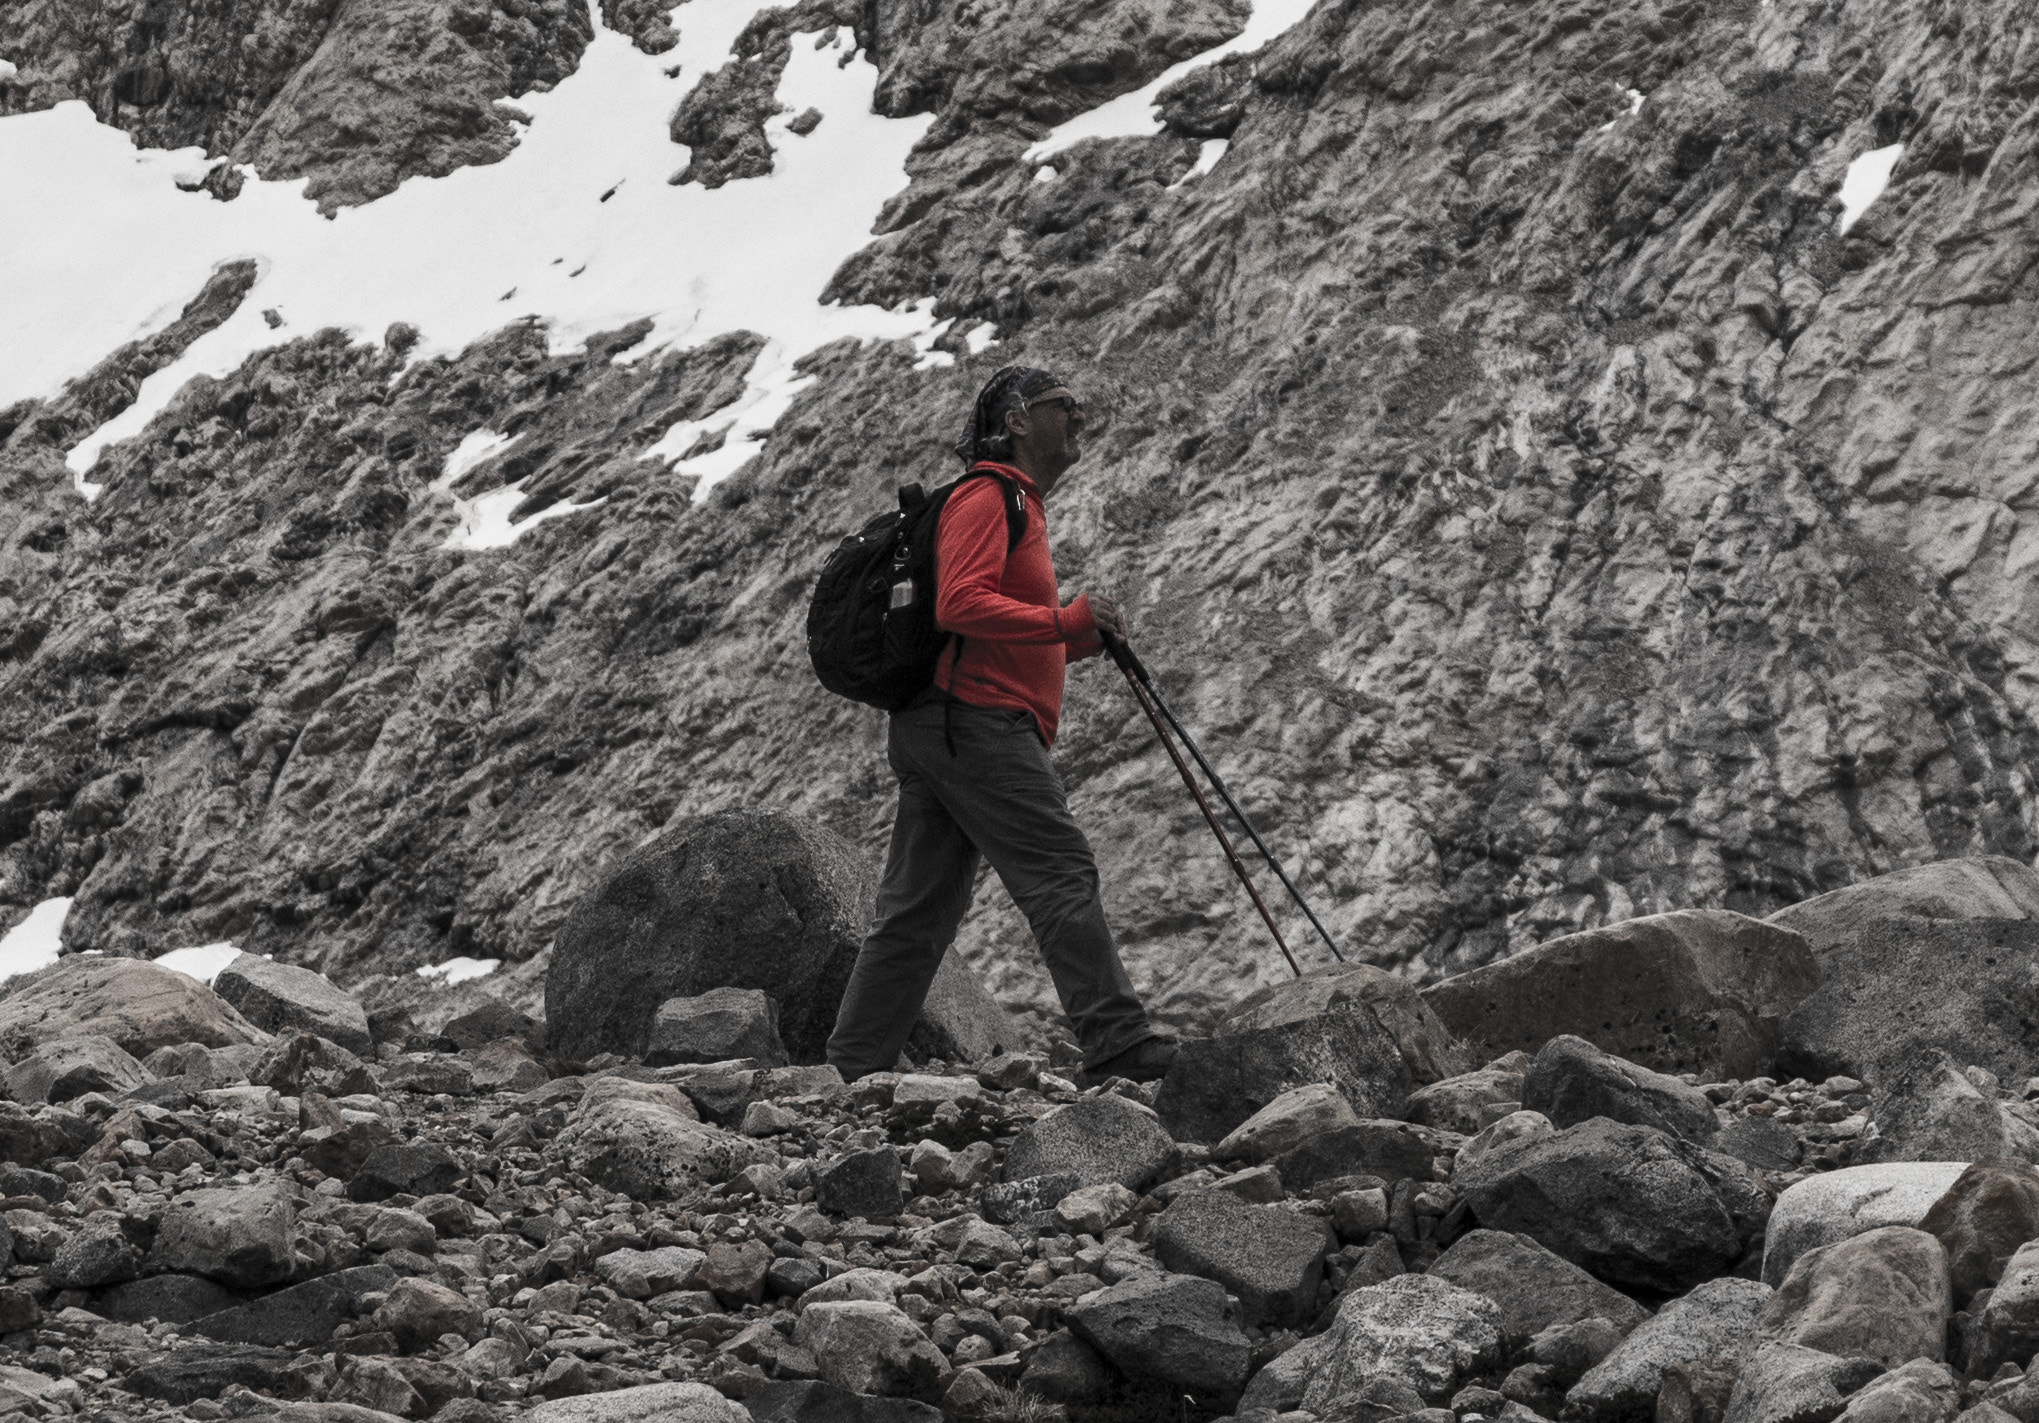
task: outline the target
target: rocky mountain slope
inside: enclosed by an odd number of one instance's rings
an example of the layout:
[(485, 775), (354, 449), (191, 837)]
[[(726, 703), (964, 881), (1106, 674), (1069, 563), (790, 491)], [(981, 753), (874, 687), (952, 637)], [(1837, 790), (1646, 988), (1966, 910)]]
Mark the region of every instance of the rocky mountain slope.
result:
[[(1192, 72), (1164, 95), (1158, 134), (1093, 140), (1029, 161), (1031, 142), (1245, 25), (1244, 4), (808, 4), (762, 14), (670, 122), (674, 173), (729, 190), (770, 179), (773, 67), (835, 26), (854, 38), (880, 113), (934, 116), (872, 235), (824, 295), (953, 317), (930, 359), (902, 340), (826, 346), (753, 460), (702, 498), (645, 453), (670, 428), (736, 402), (760, 342), (740, 334), (619, 364), (645, 327), (558, 352), (528, 324), (405, 366), (414, 331), (290, 333), (222, 379), (195, 381), (91, 472), (105, 494), (81, 500), (63, 455), (236, 304), (249, 276), (224, 269), (178, 324), (0, 416), (0, 924), (68, 895), (67, 946), (137, 956), (222, 938), (353, 981), (463, 954), (530, 961), (604, 866), (676, 816), (761, 802), (812, 813), (878, 854), (890, 811), (879, 718), (813, 686), (800, 642), (805, 590), (827, 547), (906, 479), (938, 480), (966, 398), (996, 364), (1020, 358), (1066, 371), (1096, 413), (1091, 451), (1051, 509), (1063, 585), (1116, 591), (1165, 687), (1355, 955), (1428, 980), (1570, 931), (1675, 906), (1770, 910), (1891, 868), (1954, 855), (2034, 853), (2033, 626), (2029, 604), (2035, 20), (2009, 0), (1687, 0), (1482, 7), (1441, 0), (1323, 0), (1263, 48)], [(164, 7), (162, 22), (43, 2), (0, 16), (0, 113), (81, 97), (146, 143), (189, 143), (310, 179), (329, 208), (504, 150), (488, 101), (568, 78), (586, 33), (576, 6)], [(1077, 671), (1057, 755), (1096, 843), (1134, 976), (1175, 1021), (1200, 1022), (1274, 969), (1208, 835), (1108, 666)], [(1016, 1007), (1049, 1002), (1017, 918), (989, 893), (961, 947)], [(522, 481), (519, 515), (595, 502), (489, 552), (444, 549), (461, 498)], [(1838, 193), (1855, 158), (1902, 144), (1888, 188), (1843, 235)], [(444, 460), (478, 429), (522, 438), (438, 491)], [(600, 21), (663, 45), (653, 8), (616, 5)]]

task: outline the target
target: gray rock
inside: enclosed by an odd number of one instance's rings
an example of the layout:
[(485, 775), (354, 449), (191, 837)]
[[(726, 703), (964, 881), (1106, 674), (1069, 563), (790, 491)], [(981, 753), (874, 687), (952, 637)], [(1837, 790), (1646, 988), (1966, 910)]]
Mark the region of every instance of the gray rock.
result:
[(399, 1277), (394, 1270), (380, 1264), (346, 1269), (289, 1286), (247, 1304), (239, 1304), (198, 1315), (189, 1322), (189, 1332), (225, 1342), (275, 1346), (304, 1346), (330, 1342), (338, 1325), (354, 1318), (364, 1295), (393, 1289)]
[(1650, 1317), (1644, 1307), (1524, 1235), (1477, 1228), (1460, 1237), (1430, 1267), (1427, 1274), (1492, 1299), (1499, 1308), (1504, 1339), (1515, 1348), (1548, 1330), (1594, 1318), (1606, 1319), (1624, 1336)]
[(705, 1384), (693, 1382), (663, 1382), (590, 1395), (539, 1402), (526, 1416), (533, 1423), (751, 1423), (751, 1416), (742, 1406)]
[(238, 1306), (243, 1297), (204, 1277), (192, 1274), (167, 1273), (152, 1275), (104, 1289), (92, 1299), (92, 1311), (109, 1320), (124, 1323), (143, 1323), (153, 1320), (182, 1325)]
[(291, 1194), (280, 1182), (268, 1184), (219, 1186), (176, 1195), (161, 1214), (147, 1264), (151, 1271), (202, 1274), (232, 1288), (251, 1289), (280, 1283), (290, 1278), (296, 1264), (292, 1246), (296, 1209)]
[(1553, 1037), (1538, 1052), (1522, 1082), (1521, 1106), (1542, 1113), (1560, 1130), (1594, 1118), (1651, 1127), (1702, 1145), (1710, 1145), (1720, 1130), (1713, 1106), (1702, 1092), (1676, 1078), (1625, 1061), (1574, 1035)]
[(1047, 1211), (1081, 1187), (1081, 1178), (1075, 1172), (1061, 1171), (1038, 1176), (1020, 1178), (990, 1185), (985, 1189), (981, 1203), (985, 1218), (999, 1224), (1012, 1224), (1034, 1214)]
[(106, 1036), (91, 1034), (45, 1041), (6, 1071), (7, 1094), (21, 1103), (64, 1102), (93, 1091), (115, 1096), (151, 1082), (153, 1076), (134, 1058)]
[(1043, 1176), (1074, 1176), (1071, 1189), (1114, 1182), (1140, 1192), (1157, 1180), (1175, 1156), (1175, 1145), (1152, 1113), (1118, 1096), (1104, 1095), (1057, 1108), (1021, 1130), (1006, 1153), (1001, 1175), (1007, 1183)]
[(1307, 1338), (1287, 1349), (1254, 1373), (1239, 1401), (1236, 1412), (1241, 1416), (1253, 1413), (1285, 1413), (1300, 1409), (1310, 1378), (1316, 1373), (1332, 1344), (1334, 1335), (1328, 1331)]
[(1798, 1257), (1809, 1250), (1890, 1225), (1916, 1226), (1964, 1172), (1965, 1162), (1895, 1163), (1847, 1168), (1812, 1176), (1785, 1189), (1773, 1209), (1766, 1232), (1762, 1279), (1773, 1286), (1781, 1283)]
[(2039, 872), (2028, 864), (1999, 855), (1941, 860), (1872, 877), (1793, 904), (1770, 915), (1770, 920), (1802, 934), (1822, 961), (1829, 952), (1848, 945), (1888, 920), (2014, 920), (2039, 918)]
[(793, 1341), (812, 1354), (825, 1381), (854, 1393), (918, 1398), (930, 1402), (939, 1396), (939, 1383), (949, 1364), (916, 1324), (896, 1306), (868, 1299), (804, 1304)]
[(1990, 1377), (2005, 1362), (2027, 1364), (2039, 1349), (2039, 1240), (2023, 1244), (2008, 1262), (1977, 1322), (1966, 1369), (1974, 1377)]
[(1050, 1334), (1028, 1358), (1017, 1385), (1021, 1391), (1060, 1404), (1091, 1405), (1103, 1402), (1111, 1383), (1111, 1373), (1097, 1351), (1065, 1328)]
[(987, 1061), (1025, 1046), (1028, 1038), (1013, 1018), (994, 998), (977, 972), (970, 968), (959, 951), (943, 955), (905, 1049), (917, 1062), (937, 1057), (952, 1063)]
[(366, 1203), (383, 1201), (399, 1193), (422, 1197), (449, 1191), (465, 1173), (458, 1159), (442, 1146), (429, 1142), (383, 1145), (372, 1150), (347, 1180), (348, 1199)]
[(481, 1308), (460, 1293), (428, 1279), (413, 1277), (398, 1280), (367, 1322), (371, 1330), (389, 1332), (405, 1352), (414, 1352), (432, 1345), (447, 1333), (462, 1335), (471, 1342), (481, 1337), (483, 1314)]
[(1723, 1272), (1741, 1256), (1744, 1241), (1759, 1227), (1768, 1202), (1741, 1165), (1653, 1129), (1596, 1119), (1546, 1137), (1524, 1138), (1494, 1148), (1454, 1178), (1481, 1225), (1525, 1235), (1611, 1284), (1676, 1291)]
[(1723, 1423), (1819, 1423), (1841, 1415), (1847, 1398), (1884, 1371), (1884, 1365), (1868, 1359), (1839, 1357), (1813, 1349), (1774, 1343), (1763, 1346), (1744, 1364), (1731, 1396)]
[(2039, 1073), (2039, 1060), (2022, 1025), (2039, 1011), (2039, 924), (2028, 919), (1873, 917), (1820, 951), (1821, 983), (1787, 1018), (1780, 1071), (1820, 1078), (1839, 1072), (1877, 1084), (1921, 1049), (1938, 1049), (2015, 1081)]
[(934, 1406), (911, 1399), (856, 1394), (820, 1380), (779, 1379), (766, 1382), (745, 1397), (743, 1405), (753, 1423), (939, 1423), (943, 1415)]
[(606, 1051), (639, 1057), (647, 1050), (658, 1005), (720, 987), (754, 988), (772, 993), (779, 1005), (779, 1032), (795, 1062), (819, 1062), (868, 919), (872, 888), (868, 866), (847, 841), (819, 826), (781, 811), (745, 808), (690, 819), (622, 859), (581, 899), (558, 932), (546, 983), (546, 1018), (554, 1052), (581, 1061)]
[(1243, 1387), (1251, 1366), (1251, 1345), (1227, 1311), (1224, 1289), (1212, 1281), (1155, 1271), (1137, 1274), (1116, 1285), (1085, 1295), (1065, 1312), (1071, 1329), (1127, 1375), (1137, 1380), (1162, 1384), (1214, 1399), (1231, 1400)]
[(1214, 1144), (1288, 1090), (1317, 1083), (1334, 1085), (1361, 1118), (1397, 1117), (1404, 1109), (1411, 1082), (1396, 1039), (1364, 1001), (1341, 1000), (1326, 1012), (1273, 1026), (1183, 1042), (1155, 1098), (1155, 1108), (1170, 1135), (1182, 1140)]
[(834, 1216), (871, 1218), (896, 1216), (907, 1200), (904, 1175), (897, 1153), (887, 1146), (848, 1153), (820, 1167), (815, 1176), (816, 1206)]
[(1320, 1133), (1274, 1158), (1273, 1163), (1285, 1187), (1291, 1191), (1307, 1190), (1322, 1181), (1350, 1175), (1371, 1175), (1389, 1181), (1405, 1178), (1424, 1180), (1439, 1179), (1446, 1173), (1440, 1167), (1451, 1141), (1428, 1129), (1393, 1120), (1366, 1120)]
[(195, 1042), (210, 1048), (267, 1043), (267, 1036), (194, 978), (140, 959), (72, 955), (30, 982), (18, 984), (0, 1004), (0, 1057), (16, 1063), (47, 1042), (88, 1035), (104, 1036), (138, 1060), (163, 1047)]
[(1477, 1055), (1493, 1058), (1514, 1049), (1534, 1053), (1555, 1036), (1576, 1035), (1632, 1062), (1666, 1073), (1695, 1072), (1707, 1079), (1755, 1077), (1769, 1071), (1782, 1041), (1782, 1019), (1819, 984), (1819, 968), (1805, 939), (1787, 929), (1723, 910), (1685, 910), (1636, 918), (1551, 941), (1424, 989), (1424, 998), (1458, 1039)]
[(2039, 1238), (2039, 1170), (2024, 1161), (1984, 1160), (1970, 1164), (1916, 1224), (1940, 1241), (1948, 1256), (1950, 1282), (1957, 1305), (1964, 1304), (1976, 1291), (1996, 1283), (2013, 1254), (2027, 1241)]
[(1242, 1160), (1257, 1163), (1288, 1150), (1325, 1131), (1358, 1124), (1347, 1099), (1327, 1082), (1291, 1089), (1264, 1106), (1220, 1141), (1212, 1153), (1214, 1160)]
[(650, 1250), (624, 1248), (607, 1253), (596, 1260), (594, 1270), (602, 1282), (626, 1298), (645, 1299), (670, 1291), (691, 1288), (707, 1258), (704, 1252), (679, 1246), (666, 1246)]
[(570, 1168), (639, 1199), (672, 1199), (703, 1183), (724, 1181), (764, 1157), (767, 1149), (739, 1135), (698, 1122), (691, 1102), (674, 1087), (604, 1076), (591, 1082), (557, 1140)]
[(353, 996), (314, 971), (243, 952), (214, 979), (213, 989), (252, 1023), (270, 1033), (292, 1030), (311, 1032), (355, 1053), (367, 1053), (374, 1047), (366, 1010)]
[(473, 1072), (469, 1063), (457, 1057), (433, 1052), (414, 1052), (382, 1064), (379, 1073), (384, 1090), (388, 1092), (405, 1091), (428, 1095), (471, 1096), (475, 1090)]
[(1969, 1161), (2017, 1156), (2030, 1160), (2031, 1133), (1994, 1098), (1979, 1091), (1949, 1054), (1937, 1048), (1922, 1048), (1902, 1058), (1886, 1058), (1872, 1105), (1872, 1117), (1879, 1135), (1875, 1156), (1880, 1161)]
[(854, 1268), (835, 1275), (806, 1293), (800, 1303), (801, 1310), (818, 1304), (848, 1301), (868, 1301), (889, 1304), (896, 1302), (903, 1279), (887, 1270), (868, 1268)]
[(1152, 1240), (1156, 1259), (1169, 1270), (1214, 1279), (1239, 1299), (1244, 1324), (1250, 1325), (1301, 1326), (1314, 1318), (1325, 1256), (1338, 1245), (1329, 1227), (1321, 1220), (1276, 1207), (1250, 1205), (1223, 1191), (1190, 1191), (1176, 1197), (1153, 1225)]
[(1717, 1150), (1759, 1170), (1780, 1173), (1796, 1169), (1802, 1154), (1802, 1144), (1793, 1125), (1762, 1117), (1744, 1116), (1731, 1120), (1712, 1144)]
[(653, 1019), (644, 1055), (648, 1065), (719, 1062), (746, 1058), (772, 1066), (785, 1065), (789, 1060), (777, 1028), (777, 1004), (762, 990), (726, 987), (690, 997), (675, 997), (660, 1005)]
[(504, 1039), (517, 1039), (535, 1053), (545, 1050), (545, 1025), (498, 998), (484, 996), (478, 1006), (447, 1021), (438, 1033), (463, 1051), (481, 1048)]
[(1469, 1136), (1483, 1130), (1482, 1117), (1487, 1108), (1509, 1103), (1522, 1104), (1523, 1072), (1501, 1068), (1488, 1067), (1435, 1082), (1411, 1093), (1406, 1110), (1411, 1121)]
[(1851, 1400), (1840, 1417), (1850, 1423), (1949, 1423), (1960, 1409), (1960, 1380), (1943, 1363), (1919, 1358), (1904, 1364), (1865, 1385)]
[(100, 1214), (70, 1235), (42, 1271), (44, 1280), (57, 1289), (92, 1289), (134, 1279), (143, 1265), (143, 1254), (123, 1233), (119, 1217)]
[(1369, 1380), (1385, 1373), (1406, 1381), (1430, 1404), (1448, 1400), (1467, 1379), (1494, 1368), (1502, 1359), (1501, 1312), (1488, 1298), (1427, 1275), (1401, 1275), (1375, 1286), (1348, 1292), (1340, 1302), (1319, 1362), (1303, 1394), (1302, 1410), (1324, 1417), (1338, 1410), (1341, 1400), (1355, 1394)]
[(1641, 1324), (1602, 1362), (1587, 1372), (1566, 1395), (1566, 1411), (1587, 1423), (1639, 1423), (1652, 1417), (1665, 1368), (1674, 1363), (1739, 1354), (1772, 1292), (1768, 1286), (1752, 1281), (1729, 1278), (1708, 1281), (1664, 1305), (1655, 1316)]
[(319, 1374), (302, 1368), (303, 1356), (297, 1351), (254, 1346), (189, 1342), (171, 1352), (152, 1355), (126, 1373), (126, 1391), (180, 1405), (202, 1399), (216, 1399), (235, 1385), (283, 1400), (306, 1398), (317, 1386)]
[(1345, 1003), (1364, 1004), (1396, 1041), (1412, 1083), (1424, 1086), (1471, 1071), (1474, 1063), (1409, 980), (1370, 963), (1335, 963), (1315, 965), (1300, 976), (1258, 989), (1232, 1005), (1217, 1027), (1219, 1037), (1280, 1027), (1317, 1017)]

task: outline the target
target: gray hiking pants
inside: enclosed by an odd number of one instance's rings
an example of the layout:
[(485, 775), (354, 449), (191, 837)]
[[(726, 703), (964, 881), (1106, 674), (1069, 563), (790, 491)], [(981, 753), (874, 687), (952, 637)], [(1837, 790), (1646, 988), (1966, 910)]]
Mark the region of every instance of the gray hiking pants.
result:
[(1119, 957), (1104, 917), (1093, 851), (1069, 811), (1065, 791), (1030, 714), (934, 699), (913, 705), (890, 718), (888, 759), (899, 780), (899, 804), (872, 928), (861, 947), (826, 1054), (847, 1080), (896, 1065), (936, 972), (970, 904), (980, 853), (992, 867), (1028, 922), (1090, 1068), (1154, 1034)]

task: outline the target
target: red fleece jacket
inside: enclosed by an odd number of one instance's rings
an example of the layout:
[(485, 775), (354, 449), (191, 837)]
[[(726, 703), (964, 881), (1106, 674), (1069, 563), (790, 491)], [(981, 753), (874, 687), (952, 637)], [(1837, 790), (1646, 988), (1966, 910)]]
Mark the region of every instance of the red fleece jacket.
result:
[(1026, 711), (1033, 714), (1045, 743), (1052, 745), (1060, 715), (1066, 663), (1099, 654), (1102, 644), (1085, 595), (1062, 608), (1048, 545), (1044, 508), (1035, 484), (1016, 467), (985, 462), (972, 468), (993, 468), (1017, 482), (1026, 495), (1027, 519), (1024, 535), (1008, 557), (1004, 486), (995, 479), (974, 479), (950, 497), (939, 519), (935, 549), (937, 625), (955, 636), (937, 665), (936, 685), (966, 704)]

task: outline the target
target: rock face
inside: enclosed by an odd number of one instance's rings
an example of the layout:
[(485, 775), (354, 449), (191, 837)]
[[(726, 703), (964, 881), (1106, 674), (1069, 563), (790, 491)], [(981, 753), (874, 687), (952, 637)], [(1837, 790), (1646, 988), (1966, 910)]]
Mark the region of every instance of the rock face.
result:
[(319, 973), (244, 953), (222, 970), (212, 984), (216, 993), (258, 1027), (273, 1033), (292, 1029), (312, 1032), (355, 1053), (369, 1053), (373, 1045), (367, 1014), (360, 1002)]
[(40, 1043), (88, 1034), (107, 1038), (132, 1057), (143, 1058), (160, 1048), (189, 1042), (215, 1047), (266, 1042), (268, 1036), (191, 977), (136, 960), (76, 958), (65, 959), (31, 983), (0, 1000), (0, 1056), (14, 1062), (30, 1054)]
[(1650, 1127), (1701, 1145), (1711, 1145), (1720, 1131), (1712, 1106), (1703, 1093), (1674, 1077), (1656, 1073), (1603, 1052), (1584, 1039), (1567, 1035), (1553, 1038), (1540, 1049), (1522, 1084), (1521, 1106), (1541, 1113), (1560, 1129), (1598, 1117)]
[(1494, 1057), (1514, 1049), (1534, 1053), (1555, 1036), (1576, 1035), (1620, 1057), (1664, 1073), (1695, 1072), (1714, 1077), (1747, 1077), (1768, 1071), (1780, 1045), (1783, 1020), (1819, 983), (1819, 969), (1805, 940), (1788, 930), (1725, 911), (1683, 911), (1635, 919), (1557, 940), (1425, 989), (1425, 1000), (1459, 1039), (1477, 1054)]
[(1680, 1290), (1727, 1269), (1767, 1212), (1767, 1201), (1742, 1165), (1651, 1129), (1597, 1119), (1550, 1136), (1526, 1138), (1495, 1147), (1454, 1178), (1479, 1221), (1492, 1229), (1522, 1233), (1609, 1283), (1661, 1290)]
[(1357, 1116), (1371, 1118), (1394, 1116), (1402, 1112), (1411, 1082), (1399, 1043), (1368, 1004), (1347, 999), (1321, 1013), (1207, 1039), (1184, 1041), (1154, 1103), (1170, 1133), (1184, 1140), (1214, 1144), (1283, 1093), (1309, 1084), (1330, 1083), (1345, 1097)]

